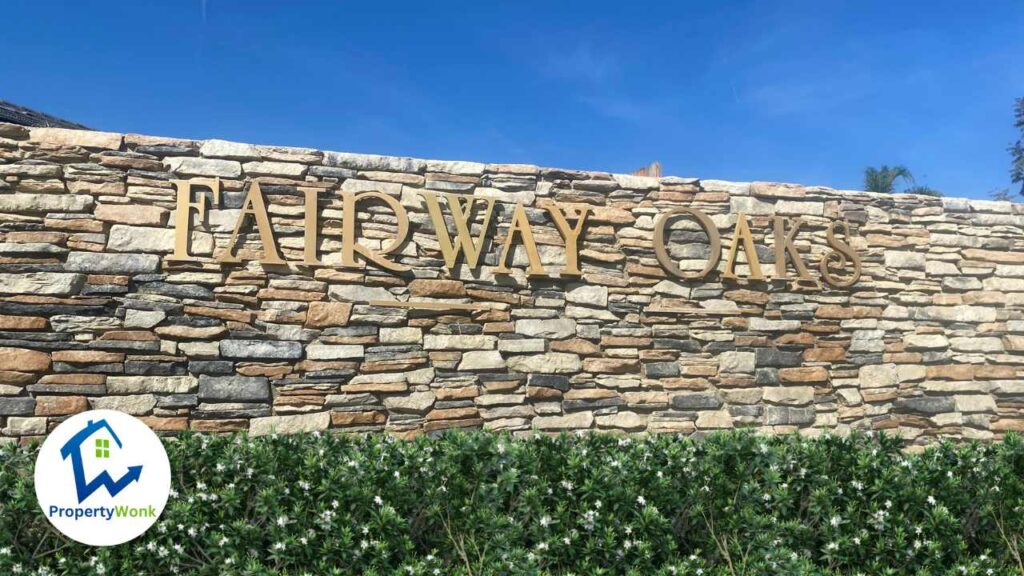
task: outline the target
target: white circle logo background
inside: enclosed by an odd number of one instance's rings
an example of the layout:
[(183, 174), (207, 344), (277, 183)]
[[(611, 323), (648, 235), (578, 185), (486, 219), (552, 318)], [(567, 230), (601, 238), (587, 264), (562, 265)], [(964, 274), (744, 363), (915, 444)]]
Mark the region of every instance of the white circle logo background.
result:
[(112, 410), (94, 410), (75, 415), (60, 424), (45, 440), (39, 451), (34, 474), (36, 495), (44, 514), (54, 527), (73, 540), (92, 546), (109, 546), (124, 543), (139, 536), (155, 523), (164, 509), (169, 494), (171, 478), (169, 461), (161, 441), (149, 427), (133, 416)]

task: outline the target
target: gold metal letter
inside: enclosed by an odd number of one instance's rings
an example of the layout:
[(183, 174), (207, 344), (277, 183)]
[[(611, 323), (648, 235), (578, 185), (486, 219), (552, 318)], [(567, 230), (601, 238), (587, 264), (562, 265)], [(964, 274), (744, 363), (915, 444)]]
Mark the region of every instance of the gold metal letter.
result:
[(315, 188), (304, 188), (303, 191), (305, 196), (304, 227), (304, 252), (303, 263), (309, 265), (319, 265), (323, 263), (317, 258), (318, 240), (318, 193), (322, 190)]
[(201, 195), (193, 202), (192, 197), (192, 188), (197, 185), (209, 188), (212, 192), (214, 204), (220, 203), (220, 178), (209, 179), (177, 180), (173, 181), (177, 191), (177, 197), (175, 223), (175, 243), (173, 256), (167, 260), (178, 261), (193, 261), (198, 260), (189, 254), (188, 249), (191, 236), (191, 210), (196, 209), (199, 221), (203, 221), (206, 213), (207, 199), (205, 195)]
[[(658, 261), (666, 271), (675, 276), (687, 279), (700, 279), (704, 277), (712, 270), (716, 268), (721, 256), (721, 245), (719, 233), (714, 223), (706, 214), (694, 208), (683, 207), (673, 209), (660, 215), (655, 223), (654, 248)], [(709, 251), (708, 262), (702, 270), (695, 274), (688, 274), (683, 272), (668, 254), (666, 246), (666, 231), (669, 220), (676, 215), (689, 215), (694, 217), (707, 235), (709, 240)]]
[(533, 236), (532, 229), (522, 204), (516, 203), (512, 220), (509, 227), (503, 251), (499, 262), (499, 266), (494, 272), (506, 274), (512, 272), (506, 265), (510, 250), (516, 233), (519, 233), (530, 263), (526, 273), (530, 275), (542, 275), (546, 273), (542, 265)]
[(732, 245), (729, 251), (725, 268), (722, 277), (728, 279), (736, 279), (735, 268), (737, 251), (742, 240), (750, 273), (749, 280), (764, 280), (754, 245), (752, 235), (744, 212), (739, 212), (737, 216)]
[(787, 256), (792, 258), (793, 264), (797, 271), (799, 280), (813, 280), (793, 242), (796, 235), (803, 223), (801, 218), (796, 218), (788, 234), (785, 233), (786, 218), (780, 216), (773, 216), (774, 232), (775, 274), (776, 279), (785, 279), (787, 275)]
[(422, 192), (438, 239), (438, 243), (446, 265), (450, 269), (455, 267), (460, 251), (464, 253), (467, 267), (476, 268), (486, 240), (494, 203), (493, 198), (481, 198), (486, 204), (483, 220), (478, 238), (475, 243), (470, 234), (470, 224), (472, 220), (473, 206), (477, 198), (447, 193), (445, 197), (456, 228), (456, 242), (453, 246), (436, 194), (431, 192)]
[[(405, 242), (409, 229), (409, 222), (407, 213), (403, 206), (395, 198), (378, 191), (367, 191), (359, 193), (348, 192), (343, 194), (343, 218), (342, 265), (348, 267), (361, 267), (354, 257), (356, 253), (386, 269), (398, 272), (408, 271), (409, 267), (387, 260), (384, 256), (397, 250)], [(357, 243), (356, 238), (356, 223), (357, 213), (356, 206), (359, 201), (368, 198), (376, 198), (388, 205), (395, 214), (398, 228), (396, 236), (390, 245), (378, 252)]]
[(575, 226), (570, 228), (566, 217), (559, 204), (555, 203), (544, 207), (550, 214), (564, 240), (566, 249), (566, 263), (560, 274), (577, 276), (582, 275), (578, 261), (578, 241), (583, 229), (590, 210), (590, 206), (568, 206), (573, 218), (577, 219)]
[[(839, 240), (835, 237), (834, 230), (837, 224), (842, 227), (844, 236), (847, 240), (850, 236), (849, 223), (844, 221), (830, 223), (827, 232), (827, 242), (834, 250), (824, 255), (821, 259), (819, 267), (823, 278), (832, 286), (842, 288), (852, 286), (861, 277), (861, 261), (859, 256), (856, 252), (847, 242)], [(837, 260), (838, 269), (845, 268), (849, 259), (853, 266), (853, 273), (851, 277), (845, 280), (832, 275), (829, 264), (829, 260)]]
[(269, 219), (259, 182), (253, 182), (247, 194), (233, 232), (227, 246), (218, 260), (222, 262), (240, 262), (239, 258), (234, 254), (235, 244), (238, 235), (247, 215), (252, 215), (255, 220), (261, 243), (263, 247), (263, 256), (259, 262), (263, 264), (287, 264), (280, 256)]

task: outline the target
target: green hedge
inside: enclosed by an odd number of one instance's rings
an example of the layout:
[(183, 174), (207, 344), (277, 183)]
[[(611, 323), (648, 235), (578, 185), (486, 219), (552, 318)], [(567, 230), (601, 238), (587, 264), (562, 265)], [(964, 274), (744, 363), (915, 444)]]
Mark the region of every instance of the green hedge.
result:
[(166, 437), (176, 488), (159, 522), (137, 541), (111, 548), (90, 548), (71, 543), (52, 530), (36, 504), (31, 478), (36, 449), (5, 447), (0, 457), (0, 573), (76, 574), (488, 574), (1024, 574), (1024, 444), (1017, 436), (995, 444), (941, 444), (921, 454), (903, 454), (899, 439), (861, 436), (811, 439), (721, 433), (696, 441), (671, 436), (624, 438), (605, 435), (517, 438), (487, 433), (457, 434), (399, 442), (380, 436), (303, 435), (259, 438), (198, 435)]

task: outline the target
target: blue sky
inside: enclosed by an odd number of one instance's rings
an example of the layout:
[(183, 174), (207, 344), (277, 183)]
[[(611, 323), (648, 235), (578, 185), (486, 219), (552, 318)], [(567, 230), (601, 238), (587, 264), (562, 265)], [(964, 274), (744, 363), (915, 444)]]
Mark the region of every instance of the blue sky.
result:
[(993, 190), (1010, 186), (1007, 147), (1015, 138), (1012, 121), (1013, 97), (1024, 96), (1024, 3), (1020, 0), (971, 2), (933, 1), (639, 2), (375, 2), (178, 0), (173, 2), (61, 2), (15, 0), (4, 3), (4, 33), (0, 37), (0, 97), (104, 130), (313, 147), (348, 151), (626, 172), (659, 159), (667, 174), (736, 180), (773, 180), (858, 189), (864, 165), (904, 164), (925, 184), (955, 196), (986, 197)]

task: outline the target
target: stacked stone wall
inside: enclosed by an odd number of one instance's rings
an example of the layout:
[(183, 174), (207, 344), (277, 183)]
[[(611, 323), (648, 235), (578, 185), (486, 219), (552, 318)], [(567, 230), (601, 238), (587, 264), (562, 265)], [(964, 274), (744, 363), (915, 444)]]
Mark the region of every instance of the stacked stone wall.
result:
[[(627, 176), (522, 165), (425, 160), (209, 141), (0, 125), (0, 430), (7, 441), (41, 436), (67, 416), (94, 407), (133, 413), (161, 431), (386, 431), (403, 437), (455, 428), (531, 431), (592, 430), (689, 434), (744, 426), (764, 432), (885, 430), (918, 444), (940, 436), (991, 439), (1024, 427), (1024, 205), (1005, 202), (865, 193), (789, 184)], [(750, 256), (739, 250), (737, 279), (723, 278), (726, 255), (704, 279), (679, 279), (659, 263), (653, 245), (660, 214), (681, 207), (697, 208), (712, 219), (727, 253), (742, 211), (768, 280), (750, 280)], [(387, 258), (409, 270), (397, 272), (360, 259), (357, 267), (343, 262), (343, 195), (371, 191), (387, 195), (408, 212), (409, 238)], [(479, 266), (446, 265), (422, 192), (495, 199)], [(219, 197), (192, 226), (188, 259), (174, 259), (179, 181), (218, 178)], [(861, 277), (845, 289), (821, 281), (818, 262), (829, 253), (828, 228), (836, 221), (849, 222), (848, 241), (861, 261)], [(261, 264), (268, 242), (249, 221), (240, 227), (235, 264), (220, 261), (254, 182), (259, 182), (283, 264)], [(677, 218), (666, 229), (666, 251), (683, 272), (699, 271), (710, 257), (707, 236), (692, 220)], [(773, 278), (775, 215), (803, 222), (794, 242), (814, 281)], [(382, 252), (397, 234), (402, 221), (387, 204), (370, 199), (358, 205), (358, 244)], [(566, 240), (549, 215), (553, 205), (590, 208), (577, 248), (582, 276), (565, 276)], [(517, 204), (524, 208), (545, 274), (528, 276), (529, 250), (514, 240), (506, 274), (497, 271)], [(308, 189), (316, 189), (317, 265), (305, 265)], [(472, 233), (481, 233), (483, 202), (478, 200)]]

